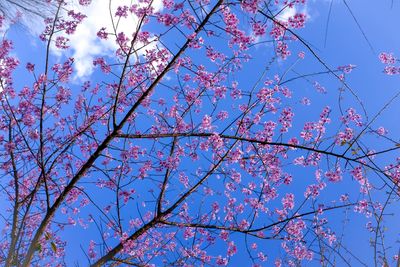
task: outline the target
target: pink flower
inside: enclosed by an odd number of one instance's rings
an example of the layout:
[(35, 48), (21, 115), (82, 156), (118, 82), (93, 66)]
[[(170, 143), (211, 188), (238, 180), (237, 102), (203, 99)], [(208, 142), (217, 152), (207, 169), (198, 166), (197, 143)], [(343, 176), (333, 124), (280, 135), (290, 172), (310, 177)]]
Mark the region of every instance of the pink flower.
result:
[(291, 54), (292, 53), (288, 50), (288, 46), (287, 43), (280, 41), (277, 44), (276, 51), (277, 55), (281, 57), (280, 58), (284, 60), (288, 58)]
[(86, 6), (92, 3), (90, 2), (93, 0), (79, 0), (79, 4), (85, 6)]
[(212, 123), (211, 118), (209, 115), (205, 115), (202, 120), (202, 122), (200, 128), (200, 129), (205, 130), (212, 130), (213, 126), (212, 128), (211, 121)]
[(33, 64), (28, 62), (26, 66), (26, 68), (29, 72), (33, 72), (35, 68), (35, 64)]
[(184, 174), (186, 173), (181, 172), (179, 175), (179, 181), (183, 184), (185, 188), (188, 188), (189, 186), (189, 180), (187, 175)]
[(91, 259), (95, 259), (97, 255), (96, 251), (95, 253), (95, 249), (96, 243), (92, 240), (91, 240), (89, 245), (88, 252), (88, 257)]
[(217, 134), (219, 133), (215, 133), (209, 137), (209, 139), (210, 143), (214, 150), (218, 150), (218, 149), (223, 147), (224, 143), (223, 139)]
[(305, 26), (306, 18), (307, 18), (306, 14), (302, 13), (298, 13), (288, 19), (288, 23), (291, 28), (296, 28), (294, 29), (303, 28)]
[(67, 43), (68, 43), (69, 39), (65, 37), (61, 36), (57, 36), (55, 43), (55, 46), (60, 49), (67, 49), (69, 47)]
[(383, 135), (382, 136), (387, 134), (388, 132), (385, 128), (381, 126), (382, 127), (379, 127), (376, 131), (379, 135)]
[(341, 167), (337, 167), (335, 171), (327, 171), (325, 174), (326, 178), (327, 177), (329, 181), (334, 182), (338, 182), (342, 180), (342, 174), (340, 168)]
[(344, 132), (339, 132), (337, 135), (336, 140), (336, 144), (343, 145), (350, 142), (353, 138), (353, 129), (347, 127)]
[(283, 199), (282, 197), (282, 204), (284, 209), (287, 209), (292, 210), (294, 207), (294, 194), (290, 193), (287, 193)]
[(228, 265), (228, 259), (226, 258), (221, 257), (223, 256), (218, 256), (216, 260), (216, 264), (220, 266), (224, 266)]
[(289, 129), (292, 125), (292, 121), (294, 114), (291, 108), (286, 108), (282, 110), (281, 115), (279, 119), (280, 124), (281, 122), (281, 126), (282, 126), (280, 131), (283, 133), (286, 132), (288, 132), (288, 127)]
[(267, 260), (267, 256), (262, 252), (258, 252), (257, 255), (261, 262), (262, 261), (263, 262)]
[(256, 22), (252, 23), (252, 29), (255, 36), (263, 36), (266, 32), (266, 27), (260, 22)]
[(220, 121), (227, 119), (228, 117), (228, 112), (226, 111), (221, 111), (217, 114), (216, 118), (217, 116), (217, 119), (222, 120)]
[(95, 66), (100, 65), (102, 72), (107, 74), (111, 72), (111, 68), (106, 62), (104, 59), (105, 58), (99, 57), (101, 58), (98, 58), (93, 61), (93, 65)]
[(58, 103), (68, 103), (69, 100), (71, 96), (71, 94), (70, 90), (60, 86), (58, 89), (58, 91), (55, 98)]
[(379, 54), (379, 58), (382, 63), (391, 65), (396, 64), (394, 63), (398, 60), (392, 55), (394, 54), (390, 53), (383, 52)]
[(118, 6), (116, 13), (115, 11), (115, 16), (118, 17), (125, 17), (125, 19), (128, 15), (128, 6)]
[(232, 256), (236, 254), (237, 252), (237, 248), (234, 242), (232, 241), (231, 240), (228, 244), (228, 246), (227, 255), (231, 257)]
[(305, 57), (305, 52), (302, 51), (298, 53), (298, 57), (301, 59), (304, 59)]
[(102, 39), (106, 40), (108, 37), (108, 32), (107, 34), (106, 29), (107, 28), (103, 27), (97, 32), (97, 36), (101, 39)]

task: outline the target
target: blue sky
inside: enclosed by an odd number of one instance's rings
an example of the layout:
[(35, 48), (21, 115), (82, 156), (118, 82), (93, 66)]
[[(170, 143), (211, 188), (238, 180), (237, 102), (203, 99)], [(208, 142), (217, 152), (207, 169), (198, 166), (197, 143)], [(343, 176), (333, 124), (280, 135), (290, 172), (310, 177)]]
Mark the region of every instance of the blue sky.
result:
[[(360, 25), (357, 24), (343, 1), (333, 0), (329, 23), (327, 25), (330, 1), (308, 1), (307, 10), (310, 20), (306, 28), (295, 32), (310, 44), (323, 61), (333, 69), (343, 65), (353, 64), (357, 66), (345, 80), (363, 102), (370, 118), (374, 116), (400, 88), (400, 76), (388, 76), (383, 73), (383, 66), (377, 57), (381, 51), (390, 52), (400, 56), (400, 35), (395, 31), (400, 22), (400, 3), (394, 2), (393, 7), (390, 0), (378, 1), (374, 4), (361, 0), (346, 1)], [(304, 122), (317, 119), (322, 108), (327, 105), (331, 106), (334, 114), (338, 117), (338, 89), (341, 84), (327, 74), (316, 77), (310, 77), (310, 81), (316, 80), (326, 87), (328, 93), (323, 95), (315, 93), (315, 89), (309, 81), (299, 80), (288, 85), (293, 92), (292, 99), (287, 100), (289, 104), (298, 102), (303, 96), (310, 96), (313, 108), (306, 108), (298, 105), (293, 132), (300, 130)], [(362, 215), (349, 212), (350, 223), (345, 228), (343, 234), (347, 248), (351, 250), (369, 266), (372, 265), (370, 254), (371, 249), (368, 243), (370, 237), (365, 230), (366, 219)], [(40, 62), (44, 54), (43, 45), (23, 29), (12, 26), (6, 36), (14, 41), (16, 53), (23, 67), (27, 61)], [(256, 69), (265, 66), (269, 59), (273, 55), (272, 46), (268, 44), (253, 48), (254, 57), (237, 76), (240, 86), (251, 84), (258, 78), (252, 75)], [(68, 266), (78, 262), (85, 267), (86, 262), (82, 261), (80, 243), (86, 250), (88, 242), (80, 242), (87, 236), (96, 234), (97, 230), (91, 226), (88, 230), (74, 229), (73, 236), (67, 231), (64, 235), (71, 243), (67, 258)], [(400, 133), (400, 125), (398, 117), (400, 113), (400, 98), (388, 108), (371, 127), (375, 129), (383, 125), (389, 132), (389, 136), (397, 140)], [(294, 47), (293, 54), (297, 51), (306, 51), (306, 60), (292, 69), (298, 73), (303, 74), (324, 71), (324, 67), (298, 42)], [(390, 210), (396, 215), (388, 217), (387, 225), (389, 233), (387, 242), (393, 244), (393, 249), (389, 251), (391, 257), (398, 249), (399, 228), (396, 223), (399, 219), (399, 208), (394, 205)], [(342, 183), (328, 186), (328, 190), (324, 191), (321, 198), (328, 200), (337, 199), (344, 188), (357, 191), (356, 182), (345, 181)], [(292, 166), (288, 169), (297, 174), (297, 178), (288, 190), (298, 191), (299, 195), (304, 191), (301, 178), (312, 176), (312, 171), (296, 166)], [(279, 245), (276, 240), (258, 244), (265, 247), (266, 253), (271, 260), (267, 261), (265, 266), (270, 266), (273, 259), (282, 252), (277, 249)], [(231, 266), (250, 266), (244, 255), (246, 252), (242, 250), (232, 259)], [(329, 213), (330, 220), (338, 224), (334, 231), (341, 232), (343, 213), (341, 211)], [(76, 77), (76, 85), (82, 79), (90, 78), (96, 80), (101, 78), (97, 72), (91, 76), (91, 71), (83, 66), (80, 72), (82, 76)], [(76, 49), (72, 54), (81, 58), (82, 62), (89, 60), (95, 55), (78, 49), (80, 45), (76, 44)], [(289, 65), (297, 59), (295, 55), (273, 68), (278, 73), (283, 73)], [(342, 102), (345, 107), (356, 105), (353, 96), (346, 91)], [(100, 55), (109, 53), (112, 45), (95, 43)], [(378, 143), (376, 139), (370, 137), (369, 142), (379, 149), (388, 148), (389, 143)], [(379, 163), (390, 161), (399, 154), (393, 153), (385, 157), (379, 158)], [(94, 21), (85, 29), (90, 32), (97, 27), (98, 23)], [(27, 81), (18, 79), (16, 86), (22, 86)], [(334, 130), (340, 123), (335, 120), (330, 127)], [(296, 77), (297, 73), (289, 72), (287, 78)], [(214, 246), (215, 253), (226, 248)], [(353, 258), (351, 266), (360, 266)], [(90, 213), (87, 209), (83, 214)], [(26, 43), (30, 44), (28, 50)], [(358, 105), (357, 110), (362, 110)], [(226, 108), (230, 107), (228, 102)], [(83, 39), (78, 40), (84, 43)]]

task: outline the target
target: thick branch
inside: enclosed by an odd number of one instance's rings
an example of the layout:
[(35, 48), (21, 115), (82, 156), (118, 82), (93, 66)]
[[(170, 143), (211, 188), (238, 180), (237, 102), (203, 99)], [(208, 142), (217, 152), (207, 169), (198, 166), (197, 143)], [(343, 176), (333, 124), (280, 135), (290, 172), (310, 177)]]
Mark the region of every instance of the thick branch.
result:
[[(71, 180), (54, 203), (48, 210), (44, 218), (38, 228), (32, 240), (23, 264), (22, 267), (27, 267), (29, 266), (37, 247), (38, 242), (55, 213), (68, 195), (70, 191), (74, 188), (76, 184), (92, 166), (96, 160), (107, 147), (112, 140), (116, 137), (118, 133), (135, 111), (147, 97), (155, 88), (187, 48), (191, 40), (188, 39), (171, 60), (162, 72), (157, 77), (149, 87), (134, 104), (127, 113), (118, 125), (115, 126), (114, 129), (104, 140)], [(218, 9), (223, 2), (223, 0), (219, 0), (195, 31), (197, 35), (204, 27), (212, 16)], [(107, 261), (110, 260), (113, 256), (111, 251), (105, 255), (106, 258), (102, 257)], [(108, 259), (107, 255), (110, 255)], [(124, 74), (125, 70), (122, 71)]]

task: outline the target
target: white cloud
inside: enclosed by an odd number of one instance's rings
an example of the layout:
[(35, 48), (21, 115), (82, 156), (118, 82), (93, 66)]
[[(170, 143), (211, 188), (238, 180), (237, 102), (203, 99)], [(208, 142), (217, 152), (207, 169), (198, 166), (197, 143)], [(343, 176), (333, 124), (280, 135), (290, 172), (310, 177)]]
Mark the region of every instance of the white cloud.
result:
[(292, 17), (297, 13), (301, 13), (306, 14), (308, 20), (309, 18), (310, 20), (310, 15), (308, 11), (308, 5), (306, 4), (299, 9), (299, 7), (295, 6), (291, 7), (287, 6), (285, 8), (277, 17), (279, 20), (287, 22), (288, 21), (290, 17)]
[[(128, 17), (122, 18), (118, 21), (114, 16), (118, 6), (130, 6), (136, 3), (141, 5), (138, 0), (92, 0), (90, 5), (86, 6), (82, 6), (78, 4), (79, 0), (71, 0), (67, 9), (72, 9), (76, 12), (79, 11), (87, 16), (77, 28), (74, 34), (66, 37), (70, 39), (69, 44), (70, 48), (66, 50), (57, 49), (53, 43), (51, 46), (51, 51), (56, 57), (71, 56), (75, 59), (74, 64), (76, 72), (75, 78), (81, 78), (88, 77), (93, 71), (93, 58), (100, 56), (115, 56), (114, 52), (119, 48), (115, 41), (115, 36), (111, 35), (107, 40), (102, 40), (97, 37), (97, 33), (102, 27), (106, 27), (106, 32), (114, 32), (113, 28), (112, 17), (114, 17), (114, 25), (118, 25), (117, 29), (117, 33), (124, 32), (126, 36), (130, 37), (137, 27), (138, 19), (135, 15), (128, 12)], [(9, 6), (10, 17), (16, 17), (14, 22), (4, 21), (0, 30), (0, 34), (5, 34), (13, 23), (17, 23), (25, 27), (34, 36), (39, 36), (45, 27), (42, 17), (26, 14), (22, 12), (14, 5)], [(160, 11), (162, 8), (162, 0), (153, 0), (152, 5), (155, 11)], [(53, 10), (49, 7), (47, 10), (43, 9), (41, 11), (43, 16), (51, 16)], [(23, 15), (20, 17), (16, 16), (19, 13)], [(66, 16), (66, 14), (61, 15)]]
[[(74, 64), (76, 71), (76, 77), (81, 78), (89, 76), (93, 70), (93, 59), (98, 56), (114, 56), (114, 53), (118, 46), (115, 41), (115, 37), (111, 36), (106, 40), (101, 40), (97, 37), (97, 33), (102, 27), (106, 27), (106, 32), (113, 32), (113, 28), (112, 19), (110, 14), (114, 15), (118, 6), (130, 6), (136, 1), (128, 0), (117, 0), (111, 1), (111, 13), (110, 10), (110, 1), (106, 0), (92, 0), (92, 3), (88, 6), (83, 7), (75, 4), (75, 10), (78, 10), (87, 16), (82, 23), (78, 26), (76, 31), (73, 35), (69, 36), (70, 42), (69, 41), (71, 55), (75, 60)], [(138, 18), (128, 12), (130, 15), (126, 18), (121, 18), (118, 24), (117, 32), (124, 32), (127, 36), (131, 36), (138, 24)], [(160, 10), (162, 8), (162, 4), (161, 0), (153, 1), (153, 6), (156, 11)], [(58, 55), (61, 51), (54, 47), (53, 46), (52, 52)], [(115, 20), (115, 26), (117, 23)]]
[(287, 22), (289, 18), (294, 16), (297, 12), (297, 11), (296, 7), (286, 7), (277, 17), (280, 21), (284, 21)]

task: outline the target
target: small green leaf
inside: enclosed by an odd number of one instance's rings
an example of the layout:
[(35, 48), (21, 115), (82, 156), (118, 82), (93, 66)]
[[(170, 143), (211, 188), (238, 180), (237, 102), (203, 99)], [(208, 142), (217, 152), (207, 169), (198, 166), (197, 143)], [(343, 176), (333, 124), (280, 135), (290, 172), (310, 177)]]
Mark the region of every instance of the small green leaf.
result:
[(51, 247), (54, 252), (57, 252), (57, 247), (55, 243), (53, 242), (51, 242)]
[(51, 238), (50, 234), (47, 232), (45, 232), (45, 239), (48, 240)]

